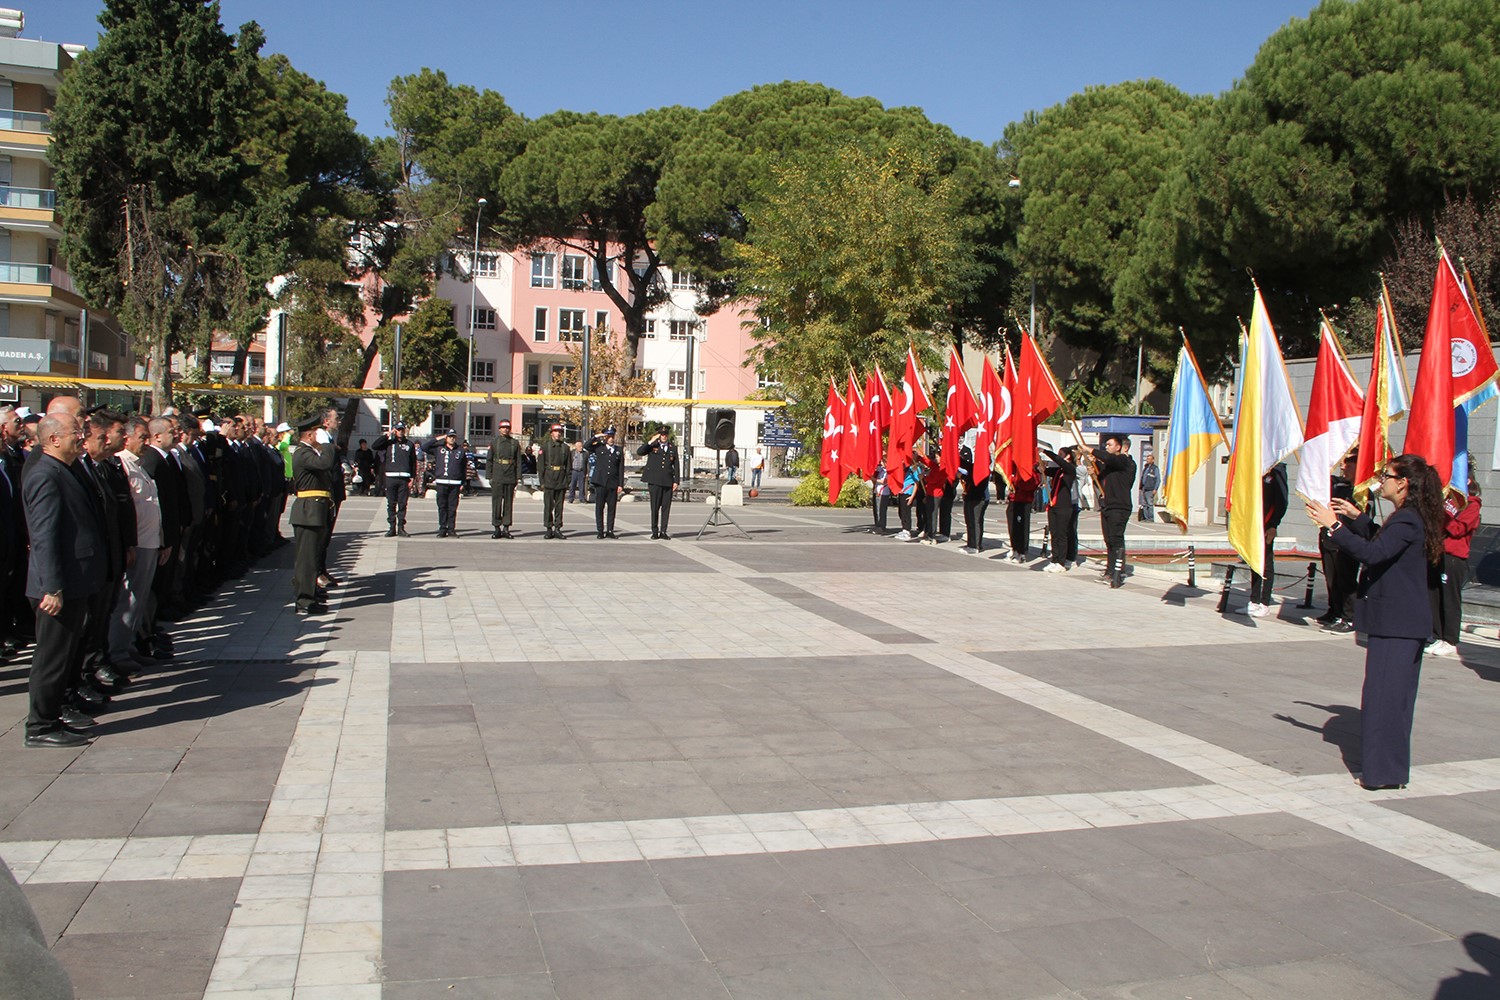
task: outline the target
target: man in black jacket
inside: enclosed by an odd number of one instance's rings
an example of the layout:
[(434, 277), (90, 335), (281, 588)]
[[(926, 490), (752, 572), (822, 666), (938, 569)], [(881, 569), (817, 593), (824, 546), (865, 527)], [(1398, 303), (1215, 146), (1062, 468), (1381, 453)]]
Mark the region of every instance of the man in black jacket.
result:
[(450, 430), (441, 438), (435, 438), (422, 448), (435, 464), (434, 478), (438, 516), (438, 538), (456, 537), (456, 515), (461, 490), (465, 482), (466, 464), (466, 452), (458, 445), (455, 433)]
[(316, 414), (297, 423), (299, 440), (292, 453), (294, 498), (288, 517), (294, 529), (295, 545), (293, 584), (298, 614), (321, 614), (327, 609), (320, 599), (318, 587), (321, 553), (334, 502), (333, 482), (336, 477), (336, 455), (332, 441), (320, 444), (318, 438), (321, 432), (321, 415)]
[(1103, 447), (1095, 447), (1092, 452), (1101, 487), (1101, 519), (1107, 554), (1106, 576), (1112, 589), (1123, 586), (1125, 553), (1124, 542), (1125, 531), (1133, 508), (1132, 493), (1136, 476), (1136, 465), (1128, 453), (1128, 437), (1122, 433), (1105, 435)]
[[(97, 505), (72, 467), (81, 451), (78, 417), (61, 412), (44, 417), (38, 424), (38, 457), (24, 479), (23, 493), (31, 540), (27, 592), (36, 609), (36, 642), (29, 679), (30, 710), (26, 725), (26, 747), (77, 747), (89, 742), (81, 733), (67, 727), (63, 698), (69, 676), (77, 670), (90, 598), (98, 591), (106, 571), (106, 538)], [(93, 720), (75, 716), (75, 725), (88, 726)]]
[[(989, 503), (989, 469), (977, 467), (972, 449), (964, 444), (960, 448), (958, 473), (964, 489), (963, 506), (966, 534), (966, 543), (962, 551), (975, 554), (983, 550), (983, 541), (985, 512)], [(988, 460), (982, 460), (982, 465), (988, 465)]]
[(594, 437), (586, 449), (593, 457), (590, 480), (595, 500), (596, 524), (596, 537), (615, 539), (614, 525), (618, 498), (623, 490), (623, 452), (615, 443), (615, 428), (610, 427)]
[(380, 457), (383, 466), (384, 492), (387, 502), (388, 530), (385, 537), (408, 536), (406, 529), (407, 509), (411, 488), (417, 472), (417, 448), (407, 437), (405, 423), (398, 421), (392, 427), (390, 432), (377, 438), (371, 446), (373, 452)]
[(659, 426), (656, 435), (638, 448), (636, 454), (648, 457), (643, 477), (648, 486), (651, 516), (651, 539), (669, 539), (668, 526), (673, 493), (680, 483), (678, 452), (669, 437), (669, 428), (664, 424)]
[(125, 676), (114, 669), (108, 652), (108, 632), (110, 617), (123, 587), (124, 574), (133, 557), (136, 540), (136, 517), (129, 484), (115, 457), (124, 446), (123, 416), (98, 410), (89, 417), (80, 464), (99, 499), (106, 544), (107, 574), (90, 603), (88, 624), (84, 641), (84, 683), (90, 683), (107, 693), (115, 693), (125, 682)]
[[(164, 558), (153, 581), (153, 599), (147, 617), (146, 635), (155, 635), (159, 612), (175, 589), (175, 574), (180, 563), (175, 554), (182, 537), (183, 529), (191, 524), (189, 502), (184, 474), (172, 452), (177, 438), (175, 421), (168, 417), (156, 417), (147, 425), (151, 440), (141, 456), (141, 467), (157, 486), (162, 522), (162, 548), (172, 552)], [(170, 639), (158, 636), (151, 644), (150, 655), (158, 659), (171, 659)]]
[(510, 529), (512, 523), (515, 495), (520, 474), (521, 460), (521, 445), (511, 434), (511, 422), (503, 419), (499, 424), (499, 434), (492, 444), (489, 455), (489, 478), (491, 482), (493, 538), (513, 538)]

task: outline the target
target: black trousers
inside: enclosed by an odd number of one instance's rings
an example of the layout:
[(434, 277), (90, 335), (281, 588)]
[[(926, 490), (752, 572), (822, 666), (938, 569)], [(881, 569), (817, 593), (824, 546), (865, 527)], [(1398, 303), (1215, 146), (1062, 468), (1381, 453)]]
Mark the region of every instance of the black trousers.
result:
[(436, 501), (438, 516), (438, 529), (440, 533), (452, 533), (456, 531), (456, 514), (460, 496), (461, 484), (436, 484)]
[(323, 532), (318, 553), (318, 570), (320, 574), (328, 574), (328, 554), (338, 515), (340, 504), (331, 502), (328, 506), (328, 523)]
[(1405, 784), (1409, 781), (1410, 761), (1410, 740), (1425, 639), (1367, 636), (1366, 669), (1361, 702), (1361, 738), (1362, 782), (1367, 785)]
[(28, 683), (30, 708), (26, 724), (27, 735), (36, 735), (60, 729), (59, 717), (70, 678), (78, 672), (82, 652), (81, 647), (88, 614), (89, 601), (86, 597), (64, 598), (62, 610), (55, 616), (41, 612), (38, 601), (32, 600), (35, 616), (35, 641)]
[(1013, 551), (1024, 556), (1029, 553), (1030, 535), (1031, 501), (1010, 501), (1007, 505), (1007, 519), (1010, 545)]
[(648, 488), (649, 496), (652, 534), (667, 533), (673, 492), (673, 486), (649, 484)]
[(1101, 510), (1101, 522), (1107, 554), (1107, 575), (1123, 574), (1125, 566), (1125, 533), (1131, 512), (1130, 508), (1120, 509), (1110, 509)]
[(294, 526), (294, 562), (293, 583), (297, 607), (305, 610), (318, 602), (316, 582), (320, 571), (319, 558), (325, 534), (324, 528), (313, 526)]
[(563, 510), (566, 487), (543, 487), (544, 527), (547, 532), (556, 531), (560, 532), (563, 525)]
[(1250, 578), (1249, 601), (1269, 606), (1273, 596), (1275, 573), (1274, 546), (1273, 542), (1269, 541), (1265, 544), (1263, 555), (1264, 576), (1252, 573)]
[(393, 528), (399, 526), (404, 527), (406, 523), (411, 481), (409, 478), (387, 476), (384, 486), (387, 503), (387, 516), (389, 525)]
[(615, 520), (618, 497), (617, 488), (592, 484), (593, 486), (597, 532), (613, 531)]
[(952, 514), (956, 498), (956, 490), (951, 484), (937, 501), (938, 517), (937, 534), (947, 536), (952, 534)]
[(903, 530), (911, 534), (913, 527), (912, 511), (917, 499), (911, 495), (902, 494), (899, 498), (898, 516)]
[(982, 551), (983, 543), (985, 513), (989, 503), (988, 487), (987, 482), (984, 487), (967, 492), (964, 497), (964, 511), (967, 547)]
[(492, 484), (492, 524), (496, 527), (508, 527), (512, 524), (515, 496), (518, 484), (514, 483)]
[(586, 471), (582, 469), (577, 469), (571, 472), (570, 483), (567, 493), (567, 502), (573, 502), (579, 499), (588, 500), (587, 478)]
[(884, 494), (876, 492), (872, 498), (873, 526), (883, 534), (887, 529), (888, 523), (888, 511), (894, 498), (889, 494)]
[(1439, 565), (1433, 568), (1429, 589), (1432, 611), (1434, 637), (1453, 645), (1458, 644), (1461, 628), (1462, 602), (1461, 594), (1467, 575), (1468, 568), (1466, 559), (1445, 552)]
[(1050, 536), (1051, 561), (1063, 565), (1069, 565), (1077, 561), (1077, 532), (1078, 510), (1065, 498), (1048, 509), (1048, 528)]
[(123, 576), (112, 578), (110, 583), (89, 599), (88, 616), (85, 627), (80, 660), (91, 670), (109, 663), (108, 637), (110, 617), (122, 589)]
[(1322, 564), (1329, 607), (1328, 614), (1332, 617), (1347, 620), (1352, 620), (1352, 601), (1357, 589), (1358, 562), (1342, 550), (1330, 546), (1322, 549)]

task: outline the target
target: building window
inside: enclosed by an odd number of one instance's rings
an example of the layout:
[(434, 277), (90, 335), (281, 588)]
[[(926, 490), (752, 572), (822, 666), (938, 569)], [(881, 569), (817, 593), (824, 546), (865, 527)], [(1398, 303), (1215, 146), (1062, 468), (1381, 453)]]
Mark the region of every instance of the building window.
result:
[(474, 260), (473, 277), (496, 277), (499, 272), (498, 255), (493, 253), (479, 253)]
[(697, 385), (697, 391), (700, 395), (706, 391), (706, 370), (698, 370), (696, 379)]
[(536, 307), (534, 315), (534, 340), (538, 342), (542, 342), (547, 340), (547, 325), (548, 317), (546, 307)]
[(558, 338), (560, 342), (582, 342), (584, 335), (584, 309), (559, 309), (559, 334)]
[(453, 414), (449, 412), (441, 412), (436, 410), (432, 412), (432, 426), (434, 436), (439, 437), (443, 436), (453, 429)]
[(487, 439), (493, 436), (494, 415), (490, 414), (470, 414), (469, 421), (468, 438), (472, 440), (479, 439)]
[(585, 286), (585, 259), (580, 255), (564, 254), (562, 260), (561, 287), (565, 289), (582, 290)]
[(674, 269), (672, 272), (671, 286), (673, 290), (693, 290), (695, 286), (692, 273), (686, 270), (679, 271)]
[(531, 258), (532, 271), (531, 276), (531, 287), (552, 288), (555, 284), (555, 254), (547, 253), (532, 253)]
[(686, 341), (693, 333), (697, 325), (695, 321), (677, 320), (671, 320), (669, 339), (675, 341)]
[(476, 359), (473, 364), (472, 381), (486, 383), (495, 383), (495, 362), (491, 360)]
[(642, 335), (642, 339), (656, 339), (656, 320), (648, 318), (644, 322), (644, 329)]
[(496, 330), (496, 310), (489, 308), (475, 307), (473, 313), (473, 329)]
[[(597, 291), (602, 291), (604, 287), (599, 267), (595, 264), (593, 271), (592, 290)], [(603, 275), (607, 277), (612, 288), (614, 281), (614, 261), (607, 261), (603, 270)]]
[(603, 310), (595, 311), (594, 322), (594, 331), (596, 335), (601, 335), (610, 328), (608, 311)]
[(667, 387), (668, 391), (685, 391), (687, 383), (685, 370), (668, 370), (668, 383)]
[(526, 393), (534, 395), (539, 394), (540, 390), (540, 364), (533, 362), (526, 364)]

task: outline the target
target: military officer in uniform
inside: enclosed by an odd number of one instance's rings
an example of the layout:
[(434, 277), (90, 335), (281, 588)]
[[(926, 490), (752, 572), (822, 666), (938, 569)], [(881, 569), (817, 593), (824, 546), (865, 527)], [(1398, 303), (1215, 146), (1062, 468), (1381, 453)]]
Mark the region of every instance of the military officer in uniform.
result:
[(543, 493), (545, 538), (564, 538), (562, 527), (564, 499), (570, 477), (570, 449), (563, 437), (563, 427), (559, 422), (551, 425), (548, 439), (542, 443), (538, 469)]
[(609, 427), (595, 437), (586, 448), (592, 457), (590, 483), (594, 494), (597, 538), (615, 539), (614, 525), (618, 498), (623, 491), (624, 476), (623, 459), (623, 450), (615, 444), (615, 427)]
[(492, 538), (513, 538), (510, 529), (512, 523), (514, 502), (520, 472), (521, 456), (521, 447), (518, 441), (511, 436), (511, 422), (503, 419), (499, 425), (499, 435), (492, 444), (489, 457), (489, 473), (492, 495), (492, 522), (494, 527)]
[(335, 449), (332, 442), (320, 445), (317, 438), (324, 417), (319, 412), (297, 423), (298, 441), (292, 453), (294, 499), (290, 508), (289, 519), (294, 529), (295, 555), (293, 580), (299, 614), (318, 614), (327, 611), (318, 594), (319, 563), (325, 534), (332, 516)]
[(668, 425), (662, 424), (653, 438), (639, 447), (635, 454), (648, 457), (643, 477), (648, 486), (651, 516), (651, 539), (670, 539), (668, 525), (673, 493), (680, 483), (679, 462), (677, 449), (670, 439)]
[(423, 448), (434, 463), (434, 480), (439, 523), (437, 537), (456, 537), (456, 515), (460, 493), (465, 481), (467, 453), (458, 445), (455, 432), (450, 430), (441, 438), (435, 438)]
[(407, 536), (406, 526), (408, 501), (417, 466), (415, 445), (407, 439), (405, 422), (397, 421), (389, 434), (378, 437), (371, 447), (373, 452), (380, 457), (383, 466), (384, 490), (387, 501), (388, 530), (385, 537)]

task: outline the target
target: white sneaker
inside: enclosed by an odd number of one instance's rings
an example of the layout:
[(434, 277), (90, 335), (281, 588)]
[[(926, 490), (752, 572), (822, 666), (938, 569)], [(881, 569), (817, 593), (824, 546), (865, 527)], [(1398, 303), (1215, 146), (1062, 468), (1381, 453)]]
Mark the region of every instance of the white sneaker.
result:
[(963, 546), (960, 551), (965, 554), (976, 554), (978, 550), (972, 547), (968, 546)]
[(1439, 640), (1434, 642), (1426, 648), (1425, 653), (1436, 656), (1447, 656), (1455, 654), (1457, 650), (1456, 646), (1450, 644), (1443, 640)]
[(1270, 615), (1270, 609), (1267, 605), (1256, 603), (1250, 603), (1244, 612), (1249, 616), (1255, 618), (1262, 618)]
[(1066, 572), (1066, 568), (1062, 564), (1054, 562), (1049, 562), (1044, 568), (1043, 572), (1050, 573), (1059, 573)]
[(911, 533), (903, 529), (893, 536), (895, 541), (907, 541), (911, 539)]

